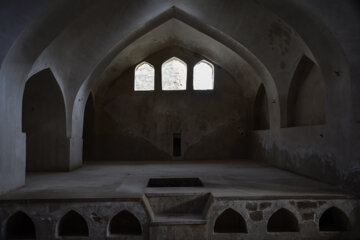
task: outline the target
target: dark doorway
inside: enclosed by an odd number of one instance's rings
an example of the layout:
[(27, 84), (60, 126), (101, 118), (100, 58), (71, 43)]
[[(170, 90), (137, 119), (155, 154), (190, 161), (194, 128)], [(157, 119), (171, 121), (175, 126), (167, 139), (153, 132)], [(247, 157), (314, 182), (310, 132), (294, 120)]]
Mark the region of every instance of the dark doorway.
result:
[(181, 133), (174, 133), (173, 138), (173, 156), (177, 157), (180, 156), (181, 156)]
[(87, 100), (85, 108), (84, 116), (83, 133), (83, 161), (89, 161), (94, 160), (94, 151), (95, 143), (94, 145), (95, 127), (95, 110), (94, 97), (92, 93), (90, 93)]

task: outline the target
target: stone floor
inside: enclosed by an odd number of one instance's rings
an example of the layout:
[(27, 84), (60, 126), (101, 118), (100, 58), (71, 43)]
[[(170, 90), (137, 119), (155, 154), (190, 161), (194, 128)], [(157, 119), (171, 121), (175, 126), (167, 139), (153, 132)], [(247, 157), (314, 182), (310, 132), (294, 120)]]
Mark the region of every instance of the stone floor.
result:
[[(0, 197), (4, 200), (27, 199), (81, 199), (102, 198), (109, 199), (114, 198), (141, 197), (144, 193), (159, 192), (186, 192), (197, 191), (210, 192), (216, 197), (233, 197), (246, 199), (301, 198), (347, 198), (352, 196), (342, 192), (339, 188), (272, 167), (263, 163), (241, 160), (231, 161), (181, 162), (107, 162), (103, 163), (95, 162), (87, 163), (81, 168), (71, 172), (53, 172), (27, 173), (25, 186)], [(185, 187), (177, 188), (146, 188), (149, 178), (167, 178), (200, 178), (204, 186), (200, 188)]]
[[(244, 160), (231, 161), (173, 162), (97, 162), (87, 163), (80, 169), (70, 172), (27, 173), (26, 185), (0, 197), (0, 239), (10, 239), (14, 236), (19, 238), (56, 240), (61, 239), (158, 240), (196, 240), (285, 239), (360, 239), (359, 227), (360, 201), (356, 197), (346, 193), (337, 187), (309, 179), (262, 163)], [(159, 187), (159, 178), (161, 184), (180, 184), (188, 187)], [(151, 183), (157, 187), (148, 187), (149, 179), (153, 179)], [(243, 222), (243, 226), (234, 225), (234, 222)], [(199, 185), (196, 187), (189, 187), (188, 183)], [(128, 233), (132, 228), (137, 231)]]

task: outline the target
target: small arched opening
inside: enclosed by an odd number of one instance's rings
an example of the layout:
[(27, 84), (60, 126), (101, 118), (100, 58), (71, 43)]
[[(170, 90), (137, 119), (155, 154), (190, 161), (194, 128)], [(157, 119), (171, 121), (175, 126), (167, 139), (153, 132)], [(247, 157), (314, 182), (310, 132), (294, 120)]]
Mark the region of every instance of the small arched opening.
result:
[(141, 235), (142, 233), (141, 225), (139, 221), (133, 214), (126, 210), (123, 210), (112, 218), (110, 222), (109, 229), (109, 234), (112, 235)]
[(350, 229), (350, 222), (348, 218), (344, 212), (339, 209), (335, 207), (330, 207), (332, 208), (327, 209), (322, 215), (319, 221), (319, 230), (322, 231), (349, 231)]
[(17, 212), (8, 219), (6, 226), (6, 239), (10, 240), (11, 239), (36, 239), (36, 234), (35, 227), (33, 222), (29, 216), (22, 212)]
[(61, 218), (61, 219), (58, 226), (58, 235), (64, 237), (79, 237), (83, 236), (85, 237), (89, 235), (89, 231), (87, 223), (83, 217), (78, 213), (72, 210), (71, 210)]
[(237, 212), (230, 208), (226, 210), (220, 215), (219, 215), (215, 222), (214, 229), (214, 233), (247, 233), (247, 228), (246, 223), (242, 216)]
[(270, 232), (298, 232), (299, 230), (298, 221), (294, 215), (294, 214), (289, 211), (289, 210), (282, 208), (273, 214), (270, 218), (267, 225), (267, 231)]

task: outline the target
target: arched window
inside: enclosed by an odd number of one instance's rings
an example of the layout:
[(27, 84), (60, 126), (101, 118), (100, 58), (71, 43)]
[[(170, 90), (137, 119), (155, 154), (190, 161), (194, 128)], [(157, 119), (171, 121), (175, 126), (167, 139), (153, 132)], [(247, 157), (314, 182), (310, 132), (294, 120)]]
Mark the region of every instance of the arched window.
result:
[(67, 214), (63, 216), (59, 223), (58, 230), (58, 235), (61, 236), (68, 236), (72, 237), (77, 236), (88, 236), (89, 232), (87, 223), (83, 217), (75, 211), (71, 210)]
[(134, 90), (137, 91), (150, 91), (154, 90), (155, 86), (155, 72), (154, 67), (150, 64), (146, 62), (141, 62), (135, 69), (135, 77)]
[(323, 213), (319, 221), (319, 230), (322, 231), (349, 231), (350, 227), (350, 222), (347, 216), (340, 209), (333, 207), (331, 207)]
[(267, 231), (270, 232), (297, 232), (299, 231), (298, 222), (296, 218), (293, 213), (286, 209), (282, 208), (273, 214), (270, 218), (267, 225)]
[(187, 72), (187, 67), (186, 63), (179, 59), (175, 57), (173, 57), (168, 60), (162, 64), (162, 90), (186, 90)]
[(33, 222), (30, 218), (29, 216), (22, 212), (17, 212), (17, 213), (11, 216), (8, 220), (6, 226), (6, 238), (9, 239), (34, 239), (36, 238), (35, 227)]
[(194, 90), (212, 90), (214, 87), (214, 66), (210, 63), (208, 61), (202, 60), (194, 66), (193, 75), (193, 86)]
[(141, 235), (142, 233), (140, 222), (138, 220), (133, 214), (125, 210), (123, 211), (122, 211), (112, 218), (112, 219), (109, 226), (109, 231), (110, 235)]
[(230, 208), (226, 210), (216, 219), (214, 227), (214, 232), (217, 233), (247, 233), (247, 228), (246, 223), (242, 216), (237, 212)]

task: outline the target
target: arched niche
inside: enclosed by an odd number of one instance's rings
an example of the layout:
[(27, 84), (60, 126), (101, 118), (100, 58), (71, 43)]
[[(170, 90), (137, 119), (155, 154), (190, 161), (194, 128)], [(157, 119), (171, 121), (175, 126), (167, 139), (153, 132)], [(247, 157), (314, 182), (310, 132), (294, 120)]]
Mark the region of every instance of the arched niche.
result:
[(219, 215), (215, 222), (214, 229), (214, 233), (247, 233), (247, 228), (246, 223), (242, 216), (237, 212), (233, 209), (229, 208)]
[(68, 155), (68, 140), (66, 136), (66, 125), (65, 106), (62, 92), (55, 78), (50, 69), (45, 69), (31, 77), (26, 83), (23, 98), (22, 121), (22, 131), (26, 133), (26, 167), (27, 171), (41, 171), (66, 170)]
[(262, 83), (258, 89), (255, 100), (254, 107), (253, 112), (254, 110), (253, 119), (253, 125), (254, 123), (253, 129), (256, 130), (264, 130), (269, 129), (269, 113), (267, 95), (263, 84)]
[(94, 146), (95, 124), (95, 106), (94, 99), (95, 101), (93, 94), (90, 92), (86, 103), (84, 115), (83, 134), (83, 161), (88, 161), (93, 160), (94, 150)]
[(325, 91), (324, 80), (320, 69), (311, 59), (304, 55), (303, 55), (298, 64), (293, 76), (288, 93), (287, 110), (287, 126), (290, 127), (314, 125), (318, 125), (325, 124), (326, 120), (325, 113)]
[(141, 235), (142, 233), (141, 225), (139, 221), (133, 214), (126, 210), (123, 210), (112, 218), (109, 225), (109, 234), (112, 235)]
[(289, 210), (282, 208), (275, 212), (270, 218), (267, 225), (267, 231), (270, 232), (298, 232), (299, 230), (298, 221), (294, 214), (289, 211)]
[(319, 222), (319, 230), (322, 231), (349, 231), (350, 229), (350, 222), (348, 218), (344, 212), (339, 209), (335, 207), (332, 207), (328, 209), (321, 215)]
[(89, 236), (89, 231), (87, 223), (83, 217), (78, 213), (72, 210), (71, 210), (62, 217), (59, 223), (58, 228), (58, 236), (63, 237), (79, 237), (83, 236), (84, 237)]
[(35, 226), (33, 222), (29, 216), (22, 212), (17, 212), (9, 218), (6, 224), (6, 239), (10, 240), (11, 239), (36, 239), (36, 233)]

